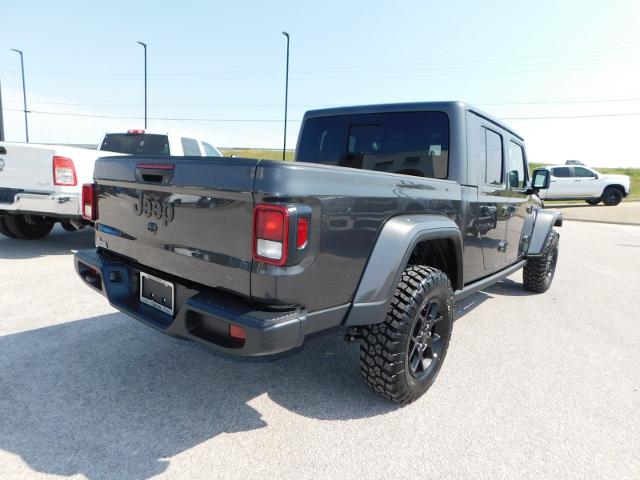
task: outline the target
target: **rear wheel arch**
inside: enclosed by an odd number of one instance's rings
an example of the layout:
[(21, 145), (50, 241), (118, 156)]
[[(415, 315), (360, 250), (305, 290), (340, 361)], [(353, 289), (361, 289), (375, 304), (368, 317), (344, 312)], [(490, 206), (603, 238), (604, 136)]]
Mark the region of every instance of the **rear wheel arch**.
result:
[(374, 246), (355, 293), (351, 310), (343, 323), (348, 326), (375, 324), (384, 321), (387, 309), (401, 276), (407, 267), (413, 265), (421, 265), (441, 269), (451, 280), (453, 289), (462, 288), (462, 237), (458, 225), (451, 219), (442, 215), (422, 214), (394, 216), (384, 225)]
[(446, 236), (439, 238), (426, 238), (417, 242), (410, 255), (407, 264), (403, 267), (417, 265), (436, 268), (447, 275), (454, 289), (460, 289), (463, 287), (462, 258), (462, 246), (456, 244), (455, 237), (451, 236)]

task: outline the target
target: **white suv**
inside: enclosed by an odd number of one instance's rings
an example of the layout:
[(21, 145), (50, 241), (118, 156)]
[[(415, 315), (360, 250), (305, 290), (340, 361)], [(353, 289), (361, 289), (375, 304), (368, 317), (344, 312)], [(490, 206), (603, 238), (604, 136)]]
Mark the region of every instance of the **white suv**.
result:
[(550, 174), (550, 184), (548, 190), (541, 190), (539, 194), (542, 200), (568, 200), (583, 199), (592, 206), (602, 202), (606, 205), (613, 206), (618, 204), (630, 193), (630, 177), (625, 175), (609, 174), (603, 174), (585, 166), (569, 165), (542, 167), (536, 170), (548, 170)]

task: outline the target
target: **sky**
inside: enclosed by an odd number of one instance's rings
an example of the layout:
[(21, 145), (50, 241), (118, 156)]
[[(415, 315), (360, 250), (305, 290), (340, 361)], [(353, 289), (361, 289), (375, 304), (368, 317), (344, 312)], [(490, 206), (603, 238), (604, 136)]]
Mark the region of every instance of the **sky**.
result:
[(640, 4), (637, 0), (581, 1), (395, 1), (261, 1), (101, 2), (1, 0), (0, 65), (6, 140), (24, 141), (24, 125), (19, 57), (11, 48), (24, 51), (31, 142), (96, 144), (105, 131), (143, 127), (144, 78), (142, 41), (148, 44), (148, 130), (177, 130), (206, 139), (220, 147), (282, 148), (286, 39), (281, 33), (284, 29), (291, 34), (288, 147), (294, 149), (302, 116), (306, 110), (331, 106), (439, 100), (459, 100), (472, 103), (510, 125), (525, 138), (530, 162), (560, 163), (573, 158), (594, 166), (640, 166), (637, 141), (640, 130)]

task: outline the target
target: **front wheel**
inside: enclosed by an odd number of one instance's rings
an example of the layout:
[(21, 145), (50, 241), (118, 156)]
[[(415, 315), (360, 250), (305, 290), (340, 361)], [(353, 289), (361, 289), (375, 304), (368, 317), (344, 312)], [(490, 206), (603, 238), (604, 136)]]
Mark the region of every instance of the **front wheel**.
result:
[(604, 204), (608, 206), (615, 206), (619, 204), (623, 199), (623, 195), (619, 188), (612, 187), (607, 187), (604, 192), (602, 199)]
[(547, 238), (542, 253), (539, 257), (533, 257), (529, 259), (523, 270), (523, 281), (525, 288), (533, 292), (540, 293), (547, 291), (550, 287), (554, 277), (557, 263), (559, 247), (559, 235), (556, 231), (552, 229)]
[(384, 322), (378, 324), (362, 327), (362, 341), (360, 351), (361, 372), (368, 386), (375, 392), (394, 402), (401, 404), (408, 404), (420, 398), (434, 382), (442, 365), (448, 349), (454, 317), (453, 294), (448, 277), (442, 271), (429, 267), (411, 266), (406, 268), (397, 287)]
[(50, 219), (46, 217), (31, 215), (10, 215), (6, 217), (6, 225), (9, 231), (17, 238), (30, 240), (43, 238), (48, 235), (54, 226), (54, 222)]

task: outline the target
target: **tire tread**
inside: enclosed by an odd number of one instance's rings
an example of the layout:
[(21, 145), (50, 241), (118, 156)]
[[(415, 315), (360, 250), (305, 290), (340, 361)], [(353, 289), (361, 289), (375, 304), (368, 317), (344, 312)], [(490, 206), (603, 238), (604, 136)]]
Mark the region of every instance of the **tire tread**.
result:
[(453, 293), (448, 277), (441, 271), (431, 267), (411, 266), (405, 270), (397, 287), (384, 322), (377, 324), (361, 327), (362, 342), (360, 352), (360, 362), (362, 375), (371, 390), (396, 403), (407, 404), (418, 399), (437, 377), (438, 372), (435, 373), (424, 390), (418, 391), (410, 388), (405, 379), (405, 345), (411, 332), (412, 324), (420, 303), (414, 300), (425, 295), (439, 285), (445, 286), (449, 293), (449, 302), (450, 314), (453, 315), (452, 299)]

